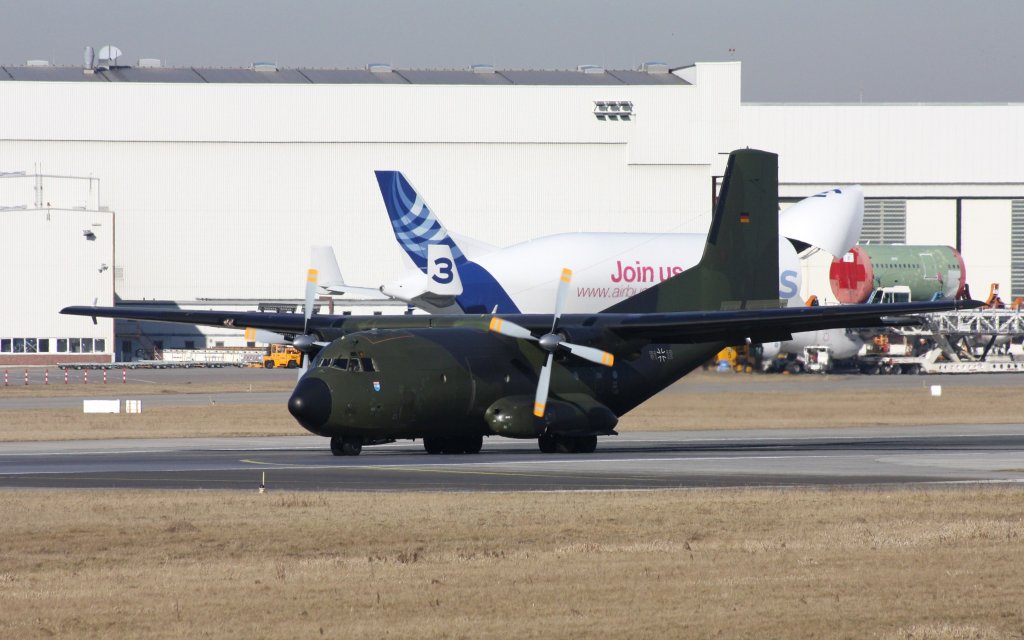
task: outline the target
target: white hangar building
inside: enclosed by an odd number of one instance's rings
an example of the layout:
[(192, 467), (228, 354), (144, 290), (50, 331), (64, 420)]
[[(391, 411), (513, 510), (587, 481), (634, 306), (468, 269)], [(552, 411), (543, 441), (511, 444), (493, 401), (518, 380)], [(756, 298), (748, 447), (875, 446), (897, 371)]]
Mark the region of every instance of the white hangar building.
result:
[[(780, 193), (795, 200), (839, 184), (861, 183), (868, 201), (865, 237), (876, 241), (948, 244), (962, 249), (975, 296), (997, 281), (1014, 296), (1024, 294), (1024, 104), (743, 104), (740, 62), (704, 63), (673, 69), (660, 63), (625, 71), (583, 66), (574, 71), (507, 71), (484, 65), (461, 70), (400, 70), (373, 64), (364, 70), (284, 69), (259, 64), (247, 69), (164, 68), (151, 59), (136, 65), (89, 69), (40, 65), (0, 67), (0, 221), (8, 281), (0, 298), (0, 363), (68, 361), (72, 346), (105, 360), (135, 351), (147, 330), (137, 327), (114, 337), (112, 323), (57, 315), (64, 305), (159, 300), (194, 306), (255, 305), (300, 298), (311, 244), (333, 244), (348, 282), (375, 286), (405, 269), (372, 171), (401, 169), (451, 231), (499, 246), (563, 231), (706, 231), (715, 183), (730, 149), (748, 146), (780, 153)], [(163, 329), (163, 347), (204, 346), (205, 337)]]

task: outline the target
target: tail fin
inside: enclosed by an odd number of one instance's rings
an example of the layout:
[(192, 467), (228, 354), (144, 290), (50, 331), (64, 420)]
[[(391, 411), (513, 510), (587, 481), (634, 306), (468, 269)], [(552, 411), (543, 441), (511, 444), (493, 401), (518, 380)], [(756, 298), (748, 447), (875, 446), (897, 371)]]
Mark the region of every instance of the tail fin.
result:
[(319, 281), (322, 287), (327, 287), (334, 285), (344, 286), (346, 284), (341, 273), (334, 250), (330, 245), (315, 245), (311, 247), (311, 267), (317, 269), (319, 273)]
[(400, 171), (375, 171), (376, 176), (396, 239), (416, 266), (426, 274), (428, 266), (428, 246), (438, 244), (444, 244), (451, 248), (452, 257), (459, 266), (467, 259), (442, 224)]
[(744, 149), (731, 152), (701, 261), (696, 266), (605, 310), (614, 313), (641, 313), (779, 307), (778, 200), (778, 158), (776, 154), (752, 149)]

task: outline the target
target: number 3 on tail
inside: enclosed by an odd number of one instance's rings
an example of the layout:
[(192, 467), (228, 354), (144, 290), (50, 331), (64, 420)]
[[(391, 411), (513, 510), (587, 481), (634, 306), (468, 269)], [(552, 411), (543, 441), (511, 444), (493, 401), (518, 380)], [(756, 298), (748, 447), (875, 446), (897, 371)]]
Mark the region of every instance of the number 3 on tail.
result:
[(453, 265), (452, 259), (445, 257), (435, 258), (433, 262), (436, 268), (435, 273), (432, 277), (434, 281), (440, 284), (448, 284), (452, 282), (454, 278)]

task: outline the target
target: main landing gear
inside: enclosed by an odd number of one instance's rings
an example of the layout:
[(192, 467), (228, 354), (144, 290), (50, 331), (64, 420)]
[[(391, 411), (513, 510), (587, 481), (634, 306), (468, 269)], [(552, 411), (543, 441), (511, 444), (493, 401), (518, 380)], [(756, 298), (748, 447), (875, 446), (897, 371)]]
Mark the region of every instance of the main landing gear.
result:
[(544, 434), (537, 439), (541, 453), (593, 453), (596, 449), (597, 439), (597, 435), (583, 436), (568, 436), (552, 434)]
[(424, 448), (428, 454), (474, 454), (479, 453), (482, 447), (483, 436), (479, 434), (474, 435), (456, 436), (428, 436), (423, 438)]
[(335, 436), (330, 439), (330, 445), (332, 454), (336, 456), (356, 456), (360, 454), (363, 446), (363, 438), (360, 436)]

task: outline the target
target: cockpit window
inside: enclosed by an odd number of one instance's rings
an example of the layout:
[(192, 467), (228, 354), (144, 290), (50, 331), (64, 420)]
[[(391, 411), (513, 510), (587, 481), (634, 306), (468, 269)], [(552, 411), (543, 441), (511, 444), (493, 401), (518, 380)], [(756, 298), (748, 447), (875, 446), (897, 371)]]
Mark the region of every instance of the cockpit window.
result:
[(340, 357), (342, 358), (326, 359), (322, 360), (319, 366), (329, 367), (343, 371), (352, 372), (375, 372), (376, 368), (371, 358), (365, 357)]

